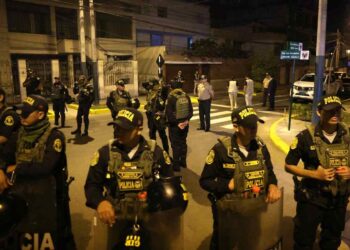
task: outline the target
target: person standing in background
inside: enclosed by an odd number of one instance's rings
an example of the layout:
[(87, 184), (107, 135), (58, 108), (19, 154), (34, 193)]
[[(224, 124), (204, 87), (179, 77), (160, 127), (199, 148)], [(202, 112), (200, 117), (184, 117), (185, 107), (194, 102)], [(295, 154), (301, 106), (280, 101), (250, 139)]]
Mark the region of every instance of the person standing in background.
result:
[(214, 92), (211, 85), (210, 84), (207, 80), (207, 77), (203, 74), (199, 83), (197, 87), (197, 90), (199, 107), (200, 127), (196, 129), (199, 130), (205, 130), (207, 133), (210, 129), (210, 114), (211, 102), (214, 96)]
[(262, 107), (266, 107), (266, 103), (269, 92), (268, 89), (269, 91), (269, 85), (271, 78), (271, 77), (268, 72), (267, 74), (266, 72), (265, 77), (263, 80), (263, 92)]
[(245, 82), (244, 86), (245, 100), (246, 106), (251, 106), (253, 105), (252, 101), (254, 90), (254, 81), (247, 76), (245, 76)]
[(229, 81), (228, 88), (228, 94), (230, 102), (231, 111), (236, 108), (238, 107), (237, 104), (237, 95), (238, 91), (237, 82), (233, 77), (232, 80)]

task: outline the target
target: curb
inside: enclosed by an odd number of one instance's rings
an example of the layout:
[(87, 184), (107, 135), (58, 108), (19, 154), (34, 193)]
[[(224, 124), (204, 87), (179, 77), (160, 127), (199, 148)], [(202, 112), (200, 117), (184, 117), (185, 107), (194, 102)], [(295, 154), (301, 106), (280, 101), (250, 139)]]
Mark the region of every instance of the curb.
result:
[(289, 150), (289, 145), (279, 136), (278, 135), (276, 131), (278, 126), (285, 118), (284, 116), (273, 123), (270, 128), (269, 133), (270, 138), (276, 147), (280, 149), (284, 154), (287, 154)]

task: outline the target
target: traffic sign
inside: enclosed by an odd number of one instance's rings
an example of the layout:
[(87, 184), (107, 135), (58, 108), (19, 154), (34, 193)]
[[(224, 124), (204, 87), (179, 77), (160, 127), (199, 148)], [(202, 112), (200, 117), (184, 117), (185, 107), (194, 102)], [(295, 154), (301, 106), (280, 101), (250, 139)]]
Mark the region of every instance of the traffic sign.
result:
[(282, 60), (299, 59), (300, 59), (300, 51), (283, 50), (282, 50), (280, 55), (280, 59)]
[(293, 42), (289, 41), (288, 44), (288, 50), (293, 51), (302, 51), (303, 47), (303, 43), (299, 42)]
[(159, 56), (157, 58), (156, 62), (158, 66), (158, 67), (162, 67), (165, 61), (164, 60), (161, 54), (159, 54)]
[(310, 51), (308, 50), (302, 50), (300, 53), (300, 60), (309, 60)]

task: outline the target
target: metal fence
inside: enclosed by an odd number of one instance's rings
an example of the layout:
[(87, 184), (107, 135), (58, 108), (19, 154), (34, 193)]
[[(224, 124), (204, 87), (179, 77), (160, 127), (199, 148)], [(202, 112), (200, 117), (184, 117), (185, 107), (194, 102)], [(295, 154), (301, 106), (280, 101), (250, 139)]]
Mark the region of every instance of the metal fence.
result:
[(113, 86), (117, 80), (122, 79), (124, 80), (126, 84), (128, 83), (132, 83), (134, 82), (134, 78), (132, 61), (114, 61), (112, 62), (107, 62), (104, 66), (104, 85), (107, 86)]

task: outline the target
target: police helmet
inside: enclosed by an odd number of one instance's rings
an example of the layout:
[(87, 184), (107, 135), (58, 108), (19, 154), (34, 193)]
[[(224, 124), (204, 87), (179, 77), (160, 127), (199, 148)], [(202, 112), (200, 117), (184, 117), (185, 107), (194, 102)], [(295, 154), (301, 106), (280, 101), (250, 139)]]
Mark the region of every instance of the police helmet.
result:
[(12, 193), (7, 193), (5, 194), (0, 194), (0, 240), (5, 238), (10, 235), (25, 215), (27, 212), (27, 204), (25, 200), (24, 200), (20, 197), (19, 196)]
[(147, 199), (148, 207), (150, 212), (154, 212), (167, 210), (175, 208), (180, 208), (182, 213), (185, 211), (188, 203), (188, 193), (185, 187), (181, 182), (181, 176), (175, 176), (173, 177), (161, 178), (153, 182), (148, 186), (147, 195)]

